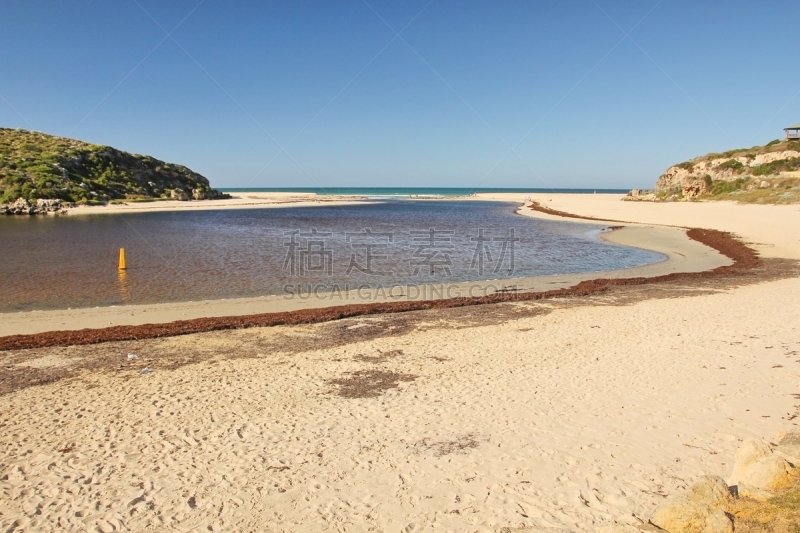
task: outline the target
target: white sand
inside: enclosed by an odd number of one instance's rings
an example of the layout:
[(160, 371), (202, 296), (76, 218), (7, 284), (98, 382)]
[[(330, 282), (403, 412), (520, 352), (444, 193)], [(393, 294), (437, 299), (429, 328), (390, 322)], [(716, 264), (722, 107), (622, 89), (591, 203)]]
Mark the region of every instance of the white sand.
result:
[[(504, 526), (561, 526), (577, 532), (591, 531), (602, 522), (633, 513), (644, 515), (667, 495), (701, 474), (727, 475), (740, 439), (772, 435), (797, 423), (787, 419), (798, 410), (800, 323), (797, 314), (800, 280), (793, 278), (718, 291), (693, 291), (684, 296), (620, 305), (597, 296), (589, 306), (562, 306), (557, 302), (531, 304), (549, 312), (482, 327), (432, 322), (402, 334), (296, 353), (288, 348), (245, 359), (220, 359), (168, 370), (157, 353), (141, 354), (152, 374), (93, 372), (0, 397), (0, 529), (19, 524), (26, 530), (300, 531), (495, 531)], [(552, 208), (590, 214), (613, 212), (616, 219), (735, 230), (773, 256), (800, 257), (796, 231), (800, 222), (797, 207), (615, 203), (602, 195), (562, 198), (553, 196)], [(194, 335), (165, 340), (163, 346), (242, 352), (263, 338), (309, 338), (331, 326), (322, 324)], [(418, 376), (375, 398), (341, 398), (327, 381), (374, 368)], [(43, 350), (44, 364), (68, 366), (78, 350)], [(404, 353), (375, 364), (354, 358), (397, 349)], [(341, 328), (369, 328), (386, 317), (345, 320)], [(2, 353), (2, 369), (26, 370)]]
[(339, 196), (322, 196), (314, 193), (292, 192), (244, 192), (242, 193), (231, 193), (231, 199), (191, 201), (163, 200), (148, 202), (132, 202), (99, 206), (81, 206), (68, 209), (68, 215), (109, 214), (172, 211), (190, 211), (267, 208), (348, 205), (360, 203), (369, 203), (364, 198)]
[[(800, 233), (798, 223), (800, 219), (800, 205), (747, 205), (724, 201), (716, 202), (691, 202), (661, 203), (620, 201), (622, 195), (606, 194), (510, 194), (479, 194), (476, 199), (491, 199), (520, 202), (529, 197), (548, 208), (598, 218), (646, 224), (714, 229), (732, 232), (741, 236), (765, 257), (800, 258)], [(536, 214), (543, 218), (551, 218), (546, 215)]]

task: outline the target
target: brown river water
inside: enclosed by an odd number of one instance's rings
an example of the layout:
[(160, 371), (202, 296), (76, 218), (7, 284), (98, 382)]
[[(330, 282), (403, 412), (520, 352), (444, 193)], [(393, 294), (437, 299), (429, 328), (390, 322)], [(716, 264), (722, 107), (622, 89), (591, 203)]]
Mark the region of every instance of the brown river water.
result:
[[(143, 213), (136, 214), (29, 217), (11, 216), (0, 218), (0, 279), (4, 280), (0, 298), (0, 312), (5, 312), (247, 297), (307, 291), (317, 286), (351, 288), (367, 285), (371, 288), (515, 278), (625, 268), (664, 260), (661, 254), (602, 242), (596, 237), (607, 226), (546, 221), (515, 215), (515, 204), (492, 202), (392, 200), (373, 204), (298, 208)], [(119, 248), (126, 249), (127, 270), (120, 271), (117, 264)]]

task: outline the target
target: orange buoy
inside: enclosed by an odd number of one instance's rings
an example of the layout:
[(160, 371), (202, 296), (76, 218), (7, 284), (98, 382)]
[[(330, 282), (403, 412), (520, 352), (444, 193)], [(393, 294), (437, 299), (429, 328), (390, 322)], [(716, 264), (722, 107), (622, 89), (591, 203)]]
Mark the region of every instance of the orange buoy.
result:
[(126, 268), (125, 252), (124, 248), (120, 248), (119, 253), (119, 264), (118, 268), (121, 270), (125, 270)]

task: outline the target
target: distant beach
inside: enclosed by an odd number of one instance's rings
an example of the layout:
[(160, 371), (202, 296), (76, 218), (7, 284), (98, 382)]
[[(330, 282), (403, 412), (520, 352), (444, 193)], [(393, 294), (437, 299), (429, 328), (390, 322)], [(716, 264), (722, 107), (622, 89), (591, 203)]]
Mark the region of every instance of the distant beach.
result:
[(229, 199), (185, 201), (165, 200), (118, 202), (100, 206), (81, 206), (69, 209), (69, 214), (75, 215), (92, 214), (114, 214), (128, 212), (155, 212), (177, 210), (209, 210), (296, 207), (328, 205), (348, 205), (386, 199), (432, 199), (479, 198), (486, 195), (512, 195), (516, 199), (539, 193), (562, 194), (623, 194), (628, 191), (616, 189), (505, 189), (439, 188), (386, 188), (364, 187), (339, 187), (335, 188), (238, 188), (220, 189), (233, 197)]
[(624, 194), (629, 191), (625, 189), (547, 188), (498, 188), (476, 187), (312, 187), (308, 188), (225, 188), (220, 190), (231, 194), (248, 193), (307, 194), (314, 194), (318, 196), (351, 196), (373, 198), (402, 198), (441, 197), (445, 198), (466, 197), (487, 194), (587, 194), (593, 193), (608, 194)]

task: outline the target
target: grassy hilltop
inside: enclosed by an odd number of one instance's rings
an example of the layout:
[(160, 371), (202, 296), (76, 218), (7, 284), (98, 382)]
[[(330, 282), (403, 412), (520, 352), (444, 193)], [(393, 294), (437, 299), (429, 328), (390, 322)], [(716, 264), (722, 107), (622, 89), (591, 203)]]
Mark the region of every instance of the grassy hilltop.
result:
[(745, 166), (739, 162), (739, 157), (752, 161), (756, 160), (758, 155), (777, 154), (784, 152), (800, 151), (800, 140), (784, 140), (776, 139), (763, 146), (756, 146), (749, 148), (739, 148), (720, 153), (710, 153), (678, 165), (687, 168), (694, 168), (699, 163), (720, 160), (729, 162), (728, 167), (732, 169), (736, 169), (743, 173), (751, 174), (757, 176), (773, 175), (783, 171), (800, 170), (800, 160), (788, 154), (775, 160), (774, 164), (762, 163), (752, 167), (752, 172), (745, 172)]
[(765, 145), (732, 150), (721, 153), (711, 153), (670, 167), (657, 180), (655, 198), (663, 200), (728, 199), (751, 203), (794, 203), (800, 201), (800, 140), (775, 140)]
[(0, 128), (0, 204), (12, 203), (21, 197), (31, 202), (37, 199), (58, 199), (79, 204), (99, 204), (114, 200), (146, 200), (171, 197), (204, 199), (218, 198), (224, 196), (210, 187), (208, 179), (184, 166), (169, 163), (147, 156), (133, 154), (113, 148), (27, 130)]

